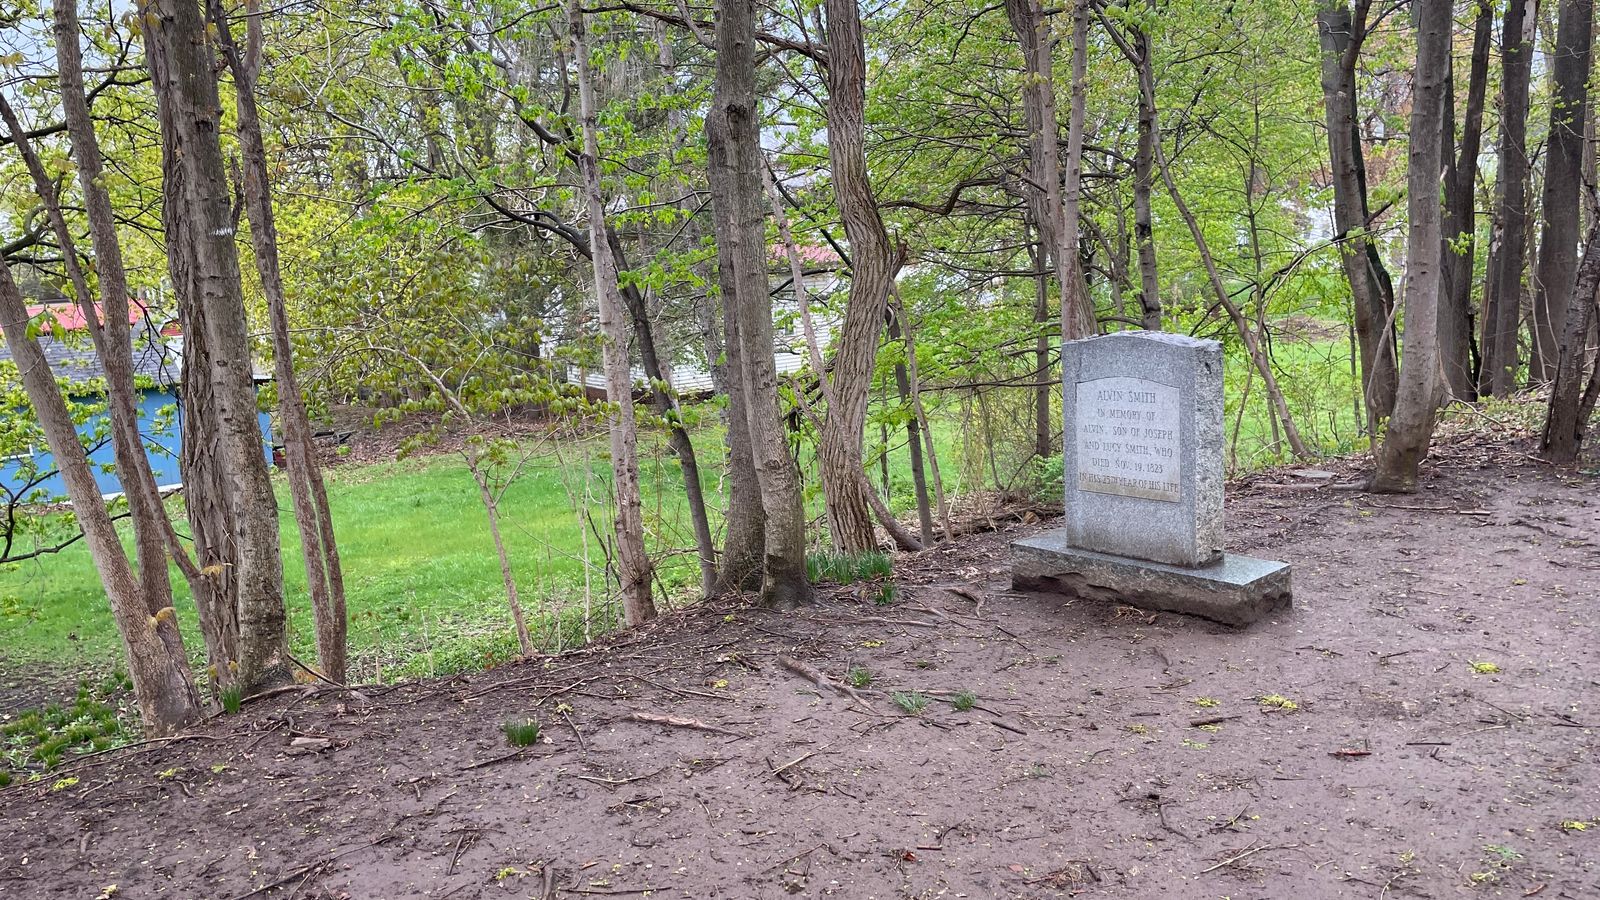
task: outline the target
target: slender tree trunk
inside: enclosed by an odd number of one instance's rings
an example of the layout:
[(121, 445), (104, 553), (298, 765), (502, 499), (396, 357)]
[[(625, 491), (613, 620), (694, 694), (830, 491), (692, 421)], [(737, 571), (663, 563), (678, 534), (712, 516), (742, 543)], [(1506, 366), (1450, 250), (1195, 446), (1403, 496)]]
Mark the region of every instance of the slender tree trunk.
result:
[(230, 193), (219, 143), (221, 110), (210, 39), (198, 5), (184, 0), (145, 0), (142, 6), (147, 55), (164, 125), (172, 128), (169, 165), (182, 170), (182, 213), (188, 220), (198, 306), (203, 309), (208, 369), (218, 429), (216, 453), (221, 461), (236, 562), (239, 631), (238, 682), (246, 695), (288, 679), (286, 623), (276, 501), (269, 478), (257, 415), (251, 353), (234, 232)]
[[(56, 186), (11, 106), (0, 96), (0, 114), (31, 176), (58, 243), (66, 271), (104, 371), (114, 459), (134, 527), (138, 587), (151, 614), (173, 604), (163, 533), (170, 527), (140, 434), (128, 315), (129, 301), (109, 198), (97, 180), (102, 162), (83, 98), (76, 17), (64, 2), (62, 15), (72, 16), (65, 41), (59, 43), (63, 105), (66, 109), (80, 171), (79, 176), (91, 222), (91, 233), (101, 265), (100, 279), (102, 319), (79, 257), (76, 243), (56, 195)], [(79, 91), (74, 104), (71, 91)]]
[(726, 243), (733, 293), (723, 299), (734, 306), (734, 333), (740, 345), (740, 370), (736, 377), (745, 401), (746, 421), (766, 525), (761, 603), (771, 608), (788, 609), (814, 601), (806, 571), (805, 519), (797, 465), (787, 450), (779, 400), (765, 236), (766, 201), (763, 195), (759, 108), (755, 90), (754, 3), (750, 0), (722, 0), (716, 25), (717, 60), (715, 93), (706, 125), (719, 246)]
[(926, 444), (926, 456), (932, 478), (936, 506), (945, 540), (951, 540), (954, 536), (933, 434), (921, 395), (921, 382), (917, 365), (916, 348), (912, 324), (907, 317), (905, 306), (896, 294), (895, 320), (900, 323), (905, 345), (908, 386), (915, 416)]
[(514, 573), (507, 549), (499, 525), (499, 499), (475, 456), (477, 448), (467, 448), (469, 469), (480, 492), (480, 498), (485, 510), (502, 577), (503, 584), (522, 656), (527, 659), (533, 657), (537, 652), (524, 614)]
[(1469, 401), (1477, 397), (1474, 362), (1471, 296), (1475, 256), (1475, 212), (1477, 161), (1481, 147), (1482, 127), (1493, 19), (1489, 0), (1474, 0), (1475, 11), (1473, 43), (1459, 152), (1453, 143), (1453, 90), (1448, 90), (1444, 124), (1443, 151), (1445, 155), (1442, 287), (1439, 309), (1439, 346), (1446, 387), (1450, 396)]
[(281, 274), (265, 147), (255, 99), (259, 60), (261, 32), (257, 0), (246, 3), (248, 49), (242, 52), (235, 40), (220, 0), (208, 0), (209, 14), (235, 83), (237, 126), (243, 169), (242, 188), (258, 274), (267, 304), (274, 359), (274, 369), (292, 505), (299, 535), (322, 675), (339, 684), (346, 680), (347, 652), (347, 619), (342, 573), (327, 495), (307, 410), (295, 370), (286, 301)]
[[(1600, 225), (1591, 225), (1579, 270), (1575, 289), (1571, 298), (1541, 441), (1541, 453), (1547, 460), (1563, 464), (1576, 462), (1586, 433), (1593, 400), (1588, 401), (1589, 410), (1584, 409), (1585, 370), (1590, 361), (1588, 342), (1595, 316), (1597, 294), (1600, 290)], [(1595, 360), (1592, 377), (1600, 376), (1600, 360)]]
[[(907, 442), (918, 514), (920, 535), (923, 546), (932, 547), (935, 541), (932, 514), (924, 462), (920, 421), (914, 408), (910, 409), (906, 422)], [(898, 397), (903, 410), (911, 407), (911, 392), (909, 373), (906, 362), (897, 361), (893, 369)], [(890, 340), (903, 341), (904, 336), (899, 319), (900, 309), (891, 310), (888, 324)], [(1048, 398), (1047, 394), (1045, 414), (1048, 418)], [(1046, 440), (1046, 455), (1048, 455), (1048, 434)]]
[(1365, 38), (1370, 0), (1357, 0), (1357, 15), (1353, 15), (1345, 0), (1324, 0), (1317, 14), (1322, 55), (1321, 72), (1334, 198), (1335, 235), (1346, 239), (1341, 246), (1341, 259), (1351, 290), (1369, 432), (1392, 411), (1396, 386), (1396, 348), (1390, 323), (1394, 300), (1392, 286), (1369, 234), (1370, 219), (1354, 70)]
[[(1162, 330), (1162, 315), (1156, 249), (1154, 244), (1151, 199), (1155, 177), (1154, 170), (1155, 107), (1141, 90), (1139, 98), (1139, 112), (1136, 149), (1133, 166), (1134, 241), (1137, 250), (1140, 279), (1140, 301), (1143, 326), (1148, 330)], [(1146, 79), (1153, 81), (1152, 45), (1147, 32), (1141, 27), (1133, 31), (1133, 47), (1139, 56), (1136, 62), (1141, 82)]]
[(1502, 88), (1494, 225), (1482, 318), (1481, 361), (1479, 372), (1479, 392), (1501, 398), (1514, 391), (1520, 362), (1517, 342), (1527, 249), (1529, 161), (1526, 151), (1527, 124), (1536, 21), (1536, 0), (1507, 0), (1501, 32)]
[(145, 729), (154, 736), (171, 734), (201, 716), (201, 706), (177, 626), (175, 611), (170, 605), (152, 612), (147, 596), (141, 591), (102, 498), (73, 420), (40, 345), (29, 333), (26, 306), (8, 265), (0, 258), (0, 327), (52, 455), (62, 476), (78, 522), (103, 585), (123, 643), (130, 676)]
[(1197, 219), (1179, 191), (1163, 148), (1160, 134), (1159, 113), (1154, 104), (1154, 84), (1149, 72), (1141, 72), (1141, 90), (1150, 100), (1152, 107), (1153, 149), (1158, 172), (1177, 211), (1186, 224), (1200, 257), (1214, 295), (1226, 311), (1245, 344), (1248, 353), (1263, 382), (1263, 386), (1283, 428), (1295, 458), (1310, 459), (1314, 456), (1303, 440), (1275, 375), (1269, 354), (1248, 319), (1224, 286), (1220, 273)]
[[(1062, 305), (1061, 315), (1066, 339), (1077, 339), (1094, 333), (1093, 310), (1084, 286), (1076, 239), (1077, 227), (1075, 216), (1069, 219), (1061, 169), (1053, 70), (1053, 41), (1050, 25), (1039, 0), (1006, 0), (1005, 8), (1022, 50), (1024, 63), (1021, 93), (1029, 135), (1028, 160), (1024, 191), (1035, 223), (1053, 263)], [(1069, 162), (1069, 167), (1081, 164), (1081, 121), (1076, 155)], [(1074, 74), (1082, 57), (1074, 56)]]
[(1370, 488), (1382, 492), (1414, 492), (1420, 463), (1426, 455), (1432, 437), (1440, 383), (1438, 340), (1438, 309), (1441, 281), (1439, 184), (1442, 170), (1442, 135), (1453, 23), (1451, 0), (1417, 0), (1413, 7), (1417, 33), (1408, 171), (1408, 257), (1405, 284), (1405, 322), (1404, 347), (1396, 407), (1376, 456), (1376, 468)]
[(1576, 277), (1582, 195), (1582, 158), (1593, 33), (1593, 0), (1562, 0), (1551, 72), (1552, 94), (1542, 204), (1542, 227), (1534, 288), (1534, 351), (1529, 379), (1541, 383), (1554, 379), (1561, 343), (1565, 338), (1567, 312)]
[(637, 435), (628, 352), (628, 336), (615, 259), (609, 240), (598, 165), (597, 113), (586, 39), (585, 15), (577, 0), (571, 0), (567, 9), (577, 75), (582, 134), (580, 165), (590, 222), (591, 248), (608, 399), (617, 406), (609, 421), (611, 460), (618, 511), (615, 520), (617, 562), (625, 620), (630, 627), (644, 623), (657, 615), (651, 591), (652, 564), (645, 550), (637, 452)]
[(867, 552), (877, 547), (864, 471), (862, 445), (867, 404), (867, 394), (896, 265), (895, 254), (881, 219), (868, 172), (865, 153), (865, 95), (866, 61), (859, 7), (855, 0), (826, 0), (828, 59), (826, 71), (829, 151), (833, 189), (850, 244), (852, 262), (848, 304), (833, 360), (832, 397), (823, 426), (819, 451), (822, 479), (835, 549), (847, 553)]
[[(1033, 389), (1034, 423), (1034, 454), (1042, 459), (1051, 456), (1054, 451), (1054, 418), (1052, 412), (1052, 396), (1060, 387), (1050, 382), (1050, 348), (1049, 325), (1051, 320), (1048, 285), (1045, 267), (1048, 259), (1047, 251), (1042, 242), (1032, 240), (1026, 229), (1023, 237), (1029, 249), (1030, 263), (1035, 274), (1034, 283), (1035, 288), (1034, 321), (1038, 330), (1034, 350), (1034, 376), (1036, 383)], [(891, 338), (899, 339), (898, 319), (891, 319)], [(901, 389), (902, 399), (908, 394), (908, 389)], [(897, 364), (897, 369), (904, 369), (903, 364)]]
[[(735, 272), (731, 246), (720, 240), (717, 247), (717, 278), (720, 287), (724, 336), (723, 366), (728, 402), (726, 410), (726, 441), (729, 452), (728, 484), (729, 488), (724, 547), (719, 567), (720, 588), (724, 591), (760, 588), (765, 550), (766, 515), (762, 503), (752, 447), (744, 385), (742, 351), (737, 318)], [(720, 215), (714, 204), (714, 215)]]

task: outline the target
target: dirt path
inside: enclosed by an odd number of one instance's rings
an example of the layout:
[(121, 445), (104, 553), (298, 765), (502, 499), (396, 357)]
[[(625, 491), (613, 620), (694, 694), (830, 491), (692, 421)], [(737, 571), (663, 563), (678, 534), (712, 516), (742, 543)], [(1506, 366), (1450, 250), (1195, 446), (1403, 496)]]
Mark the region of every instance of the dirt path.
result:
[[(41, 783), (0, 792), (0, 896), (92, 898), (115, 883), (115, 898), (688, 897), (1371, 897), (1600, 897), (1600, 642), (1594, 606), (1600, 591), (1600, 499), (1595, 478), (1546, 468), (1502, 447), (1482, 469), (1483, 449), (1445, 451), (1426, 492), (1405, 499), (1341, 493), (1283, 473), (1237, 485), (1229, 509), (1232, 546), (1294, 563), (1297, 609), (1242, 633), (1192, 620), (1008, 591), (1005, 544), (1024, 528), (897, 560), (900, 602), (884, 608), (844, 590), (804, 616), (779, 616), (730, 604), (693, 610), (613, 646), (448, 682), (375, 692), (367, 704), (328, 695), (267, 700), (195, 739), (128, 750)], [(809, 683), (779, 661), (789, 655), (839, 681), (853, 665), (872, 673), (861, 702)], [(515, 754), (499, 733), (502, 721), (532, 715), (542, 721), (547, 741)], [(921, 692), (930, 704), (919, 716), (898, 709), (889, 692)], [(693, 719), (717, 731), (629, 720), (635, 712)], [(966, 712), (953, 702), (962, 690), (977, 698)]]

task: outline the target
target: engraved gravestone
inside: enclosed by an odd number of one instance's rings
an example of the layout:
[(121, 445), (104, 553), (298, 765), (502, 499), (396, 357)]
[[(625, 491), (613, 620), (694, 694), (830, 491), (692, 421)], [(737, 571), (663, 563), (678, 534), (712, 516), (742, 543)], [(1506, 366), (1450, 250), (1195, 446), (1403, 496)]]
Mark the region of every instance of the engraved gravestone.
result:
[(1289, 602), (1289, 566), (1223, 553), (1223, 356), (1218, 342), (1159, 332), (1133, 331), (1069, 342), (1063, 345), (1064, 403), (1063, 471), (1065, 492), (1065, 527), (1013, 544), (1014, 583), (1084, 596), (1097, 596), (1145, 607), (1191, 613), (1234, 624), (1245, 624)]

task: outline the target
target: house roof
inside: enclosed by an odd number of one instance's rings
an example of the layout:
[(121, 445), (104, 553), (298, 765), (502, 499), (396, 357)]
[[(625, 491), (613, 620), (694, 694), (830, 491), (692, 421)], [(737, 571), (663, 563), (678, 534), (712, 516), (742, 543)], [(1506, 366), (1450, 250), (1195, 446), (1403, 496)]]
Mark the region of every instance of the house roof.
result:
[[(41, 335), (38, 340), (55, 377), (77, 384), (104, 377), (105, 370), (97, 353), (86, 339), (61, 340), (47, 335)], [(151, 336), (136, 334), (134, 338), (133, 363), (135, 377), (148, 377), (161, 387), (171, 387), (179, 384), (182, 370), (181, 355), (178, 350)], [(12, 358), (9, 349), (0, 344), (0, 360), (8, 361)]]
[[(81, 305), (66, 299), (61, 299), (28, 305), (27, 312), (30, 319), (43, 318), (40, 329), (41, 334), (54, 332), (57, 327), (66, 332), (84, 331), (88, 324)], [(134, 300), (129, 300), (127, 313), (129, 325), (139, 325), (146, 317), (149, 311)], [(98, 318), (104, 323), (105, 318), (103, 305), (98, 303), (94, 305)]]

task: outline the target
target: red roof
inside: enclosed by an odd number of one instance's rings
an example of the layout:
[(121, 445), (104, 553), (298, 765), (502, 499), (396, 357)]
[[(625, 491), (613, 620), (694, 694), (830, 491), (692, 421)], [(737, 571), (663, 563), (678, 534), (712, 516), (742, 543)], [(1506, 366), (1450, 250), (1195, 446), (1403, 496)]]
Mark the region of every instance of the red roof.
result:
[[(87, 321), (81, 306), (74, 302), (62, 300), (48, 303), (29, 305), (27, 311), (29, 318), (46, 317), (40, 331), (49, 332), (58, 325), (66, 332), (80, 331), (87, 327)], [(141, 323), (148, 312), (135, 301), (130, 301), (128, 305), (128, 321), (130, 325)], [(104, 317), (102, 304), (94, 304), (98, 316), (103, 323)]]

